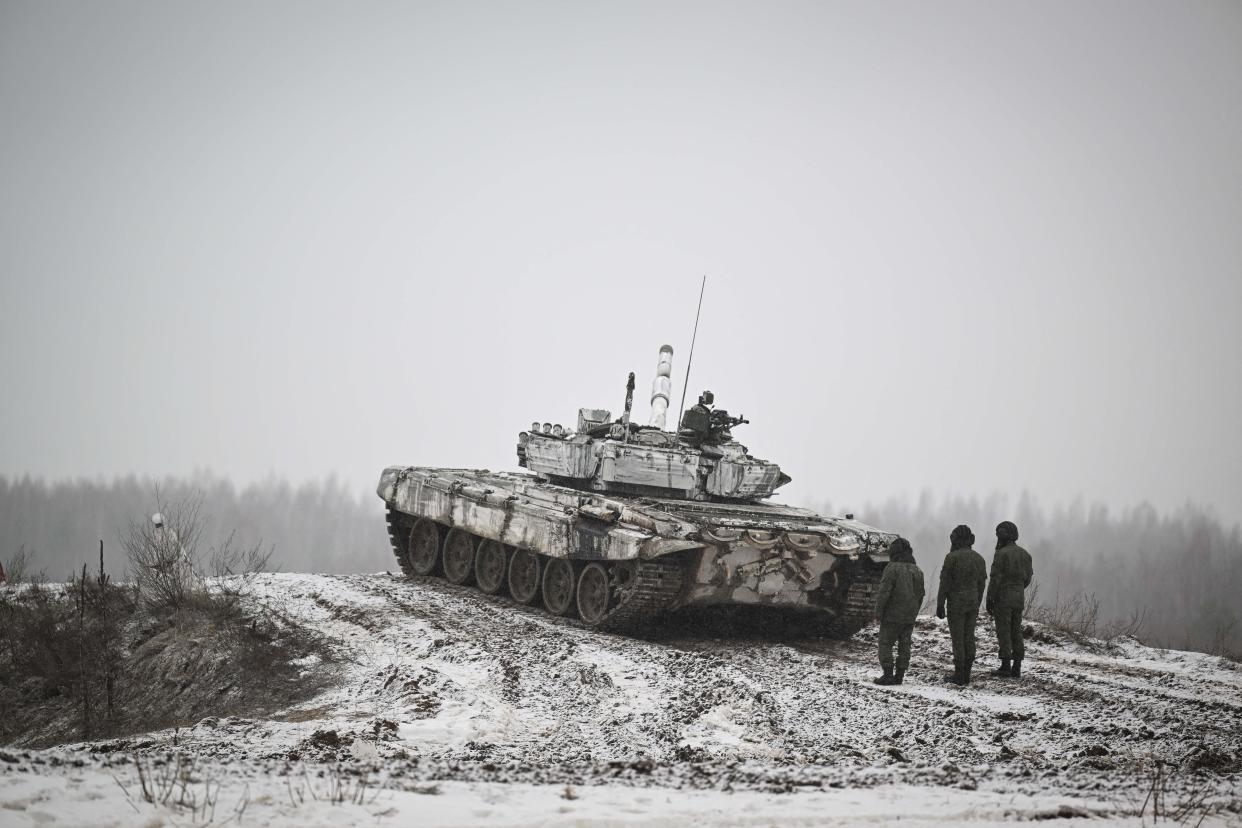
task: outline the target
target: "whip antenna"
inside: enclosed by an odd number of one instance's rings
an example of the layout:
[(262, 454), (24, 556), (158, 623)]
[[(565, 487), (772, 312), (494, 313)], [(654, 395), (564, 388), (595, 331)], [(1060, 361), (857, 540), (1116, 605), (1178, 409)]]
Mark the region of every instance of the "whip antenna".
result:
[(702, 278), (700, 294), (696, 311), (695, 322), (692, 335), (692, 339), (687, 364), (685, 380), (683, 387), (683, 392), (679, 409), (679, 417), (677, 431), (678, 435), (681, 430), (682, 420), (684, 416), (685, 406), (684, 406), (692, 362), (703, 297), (705, 290), (706, 274)]

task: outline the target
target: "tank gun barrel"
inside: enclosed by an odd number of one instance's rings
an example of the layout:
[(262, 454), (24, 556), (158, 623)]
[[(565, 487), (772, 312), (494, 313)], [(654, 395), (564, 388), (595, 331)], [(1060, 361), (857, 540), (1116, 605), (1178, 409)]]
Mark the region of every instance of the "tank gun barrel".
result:
[(653, 381), (650, 402), (650, 414), (649, 425), (659, 428), (664, 430), (666, 423), (666, 417), (671, 389), (671, 364), (673, 353), (673, 348), (666, 344), (661, 347), (655, 377)]

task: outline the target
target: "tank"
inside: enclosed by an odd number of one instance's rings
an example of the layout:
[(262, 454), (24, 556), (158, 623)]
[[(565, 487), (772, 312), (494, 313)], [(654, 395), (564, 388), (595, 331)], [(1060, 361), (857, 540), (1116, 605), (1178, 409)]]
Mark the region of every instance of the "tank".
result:
[(582, 408), (573, 427), (538, 421), (517, 435), (517, 463), (525, 472), (396, 466), (383, 470), (377, 491), (385, 503), (392, 550), (401, 569), (410, 578), (436, 578), (541, 608), (554, 616), (574, 616), (591, 628), (626, 631), (657, 621), (664, 614), (687, 606), (766, 605), (802, 611), (818, 633), (847, 638), (872, 620), (875, 593), (894, 535), (846, 517), (827, 517), (811, 510), (770, 502), (771, 496), (791, 479), (776, 463), (756, 457), (732, 436), (734, 429), (750, 421), (717, 407), (709, 390), (668, 429), (673, 348), (660, 348), (646, 426), (631, 422), (635, 376), (629, 374), (623, 411), (616, 420), (607, 409)]

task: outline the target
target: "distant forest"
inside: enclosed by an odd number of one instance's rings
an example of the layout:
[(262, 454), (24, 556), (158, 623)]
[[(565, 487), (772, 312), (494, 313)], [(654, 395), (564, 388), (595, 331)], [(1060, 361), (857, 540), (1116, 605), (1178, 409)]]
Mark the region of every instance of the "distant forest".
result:
[(0, 475), (0, 557), (6, 562), (24, 546), (34, 570), (45, 570), (48, 579), (62, 580), (85, 563), (97, 567), (99, 539), (104, 540), (105, 566), (118, 575), (124, 572), (124, 555), (119, 544), (131, 521), (147, 520), (157, 509), (156, 492), (163, 503), (182, 503), (200, 497), (203, 525), (202, 545), (208, 548), (222, 543), (232, 532), (238, 545), (261, 544), (272, 551), (269, 568), (288, 571), (329, 572), (371, 572), (395, 569), (386, 531), (383, 502), (372, 492), (359, 492), (333, 476), (296, 485), (274, 478), (242, 487), (206, 471), (188, 478), (153, 479), (130, 476), (107, 481), (77, 480), (49, 483), (27, 477), (9, 480)]
[[(1142, 639), (1154, 645), (1235, 654), (1242, 651), (1242, 532), (1225, 526), (1209, 511), (1190, 505), (1166, 514), (1144, 504), (1118, 513), (1080, 503), (1045, 510), (1025, 495), (1013, 503), (999, 494), (985, 499), (923, 496), (915, 502), (891, 500), (857, 509), (858, 519), (908, 537), (932, 589), (954, 525), (970, 524), (978, 539), (976, 547), (990, 562), (996, 522), (1007, 519), (1018, 523), (1022, 544), (1033, 554), (1039, 602), (1050, 603), (1093, 595), (1098, 602), (1100, 626), (1123, 622), (1138, 614), (1143, 617)], [(187, 478), (155, 480), (130, 476), (109, 481), (74, 480), (50, 483), (27, 477), (12, 479), (0, 476), (0, 558), (7, 563), (23, 549), (31, 556), (29, 568), (60, 580), (87, 563), (97, 565), (99, 539), (105, 542), (105, 564), (114, 574), (124, 575), (124, 558), (118, 542), (131, 520), (145, 520), (156, 508), (156, 488), (167, 503), (201, 497), (205, 545), (219, 544), (232, 532), (240, 545), (261, 543), (272, 550), (271, 567), (288, 571), (372, 572), (396, 569), (385, 532), (382, 502), (370, 491), (358, 492), (332, 477), (296, 485), (275, 478), (242, 487), (207, 472)]]

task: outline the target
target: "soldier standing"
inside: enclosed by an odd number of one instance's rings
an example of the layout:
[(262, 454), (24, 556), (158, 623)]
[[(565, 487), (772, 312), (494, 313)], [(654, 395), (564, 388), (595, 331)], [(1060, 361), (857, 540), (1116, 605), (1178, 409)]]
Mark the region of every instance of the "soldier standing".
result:
[[(923, 602), (925, 593), (923, 573), (914, 560), (912, 548), (907, 540), (899, 537), (891, 543), (888, 550), (890, 561), (884, 570), (877, 595), (875, 614), (880, 623), (879, 640), (879, 660), (883, 675), (874, 679), (874, 683), (882, 685), (901, 685), (909, 664), (913, 626)], [(895, 643), (898, 648), (895, 670), (892, 651)]]
[(1025, 549), (1017, 545), (1018, 533), (1016, 524), (1005, 520), (996, 527), (997, 542), (988, 585), (986, 609), (994, 617), (998, 642), (1001, 665), (994, 673), (999, 676), (1018, 678), (1021, 673), (1021, 664), (1024, 657), (1024, 644), (1022, 630), (1025, 590), (1032, 582), (1033, 572), (1031, 556)]
[(960, 686), (969, 685), (972, 666), (976, 653), (975, 633), (979, 609), (984, 598), (987, 573), (985, 561), (973, 548), (975, 538), (969, 526), (959, 525), (950, 534), (950, 550), (941, 569), (937, 602), (937, 617), (943, 619), (947, 616), (952, 641), (954, 672), (945, 679)]

